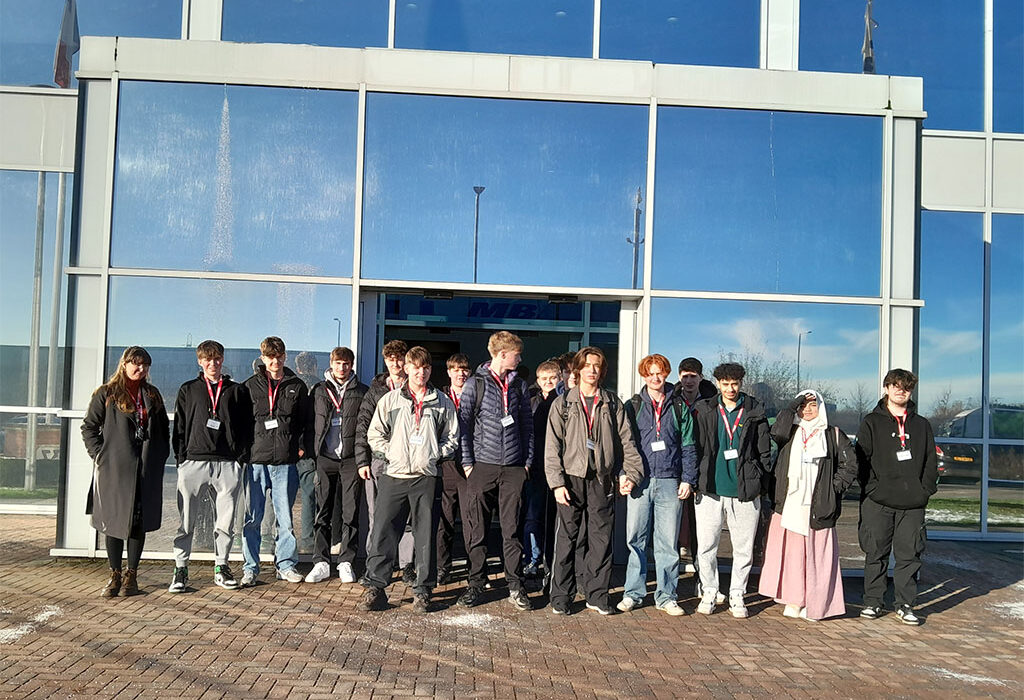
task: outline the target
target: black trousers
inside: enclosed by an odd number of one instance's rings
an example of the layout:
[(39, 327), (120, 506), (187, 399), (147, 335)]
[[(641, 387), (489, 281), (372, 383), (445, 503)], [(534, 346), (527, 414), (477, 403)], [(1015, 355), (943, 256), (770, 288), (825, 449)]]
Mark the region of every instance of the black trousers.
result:
[(437, 512), (435, 501), (437, 476), (421, 476), (410, 478), (397, 478), (386, 475), (378, 476), (374, 524), (370, 534), (365, 579), (372, 586), (384, 589), (389, 583), (395, 566), (398, 541), (404, 530), (401, 526), (408, 519), (411, 523), (414, 545), (414, 557), (416, 569), (416, 580), (413, 586), (415, 594), (429, 593), (436, 584), (436, 546), (435, 539)]
[(584, 543), (580, 540), (582, 525), (586, 521), (585, 534), (586, 553), (583, 559), (582, 583), (587, 603), (607, 608), (612, 567), (612, 540), (614, 525), (615, 492), (611, 484), (602, 486), (596, 479), (566, 475), (566, 487), (569, 492), (570, 502), (568, 506), (558, 504), (555, 530), (550, 599), (552, 603), (571, 603), (576, 593), (576, 563), (578, 547)]
[(881, 607), (887, 587), (887, 570), (890, 553), (894, 555), (895, 563), (893, 573), (895, 606), (913, 605), (917, 594), (917, 578), (926, 541), (925, 508), (903, 510), (883, 506), (866, 497), (860, 504), (859, 537), (860, 545), (865, 554), (864, 577), (864, 606)]
[(504, 466), (477, 462), (467, 480), (467, 497), (462, 509), (464, 533), (469, 561), (469, 574), (468, 583), (470, 587), (482, 588), (486, 583), (486, 566), (488, 533), (493, 513), (497, 509), (500, 523), (505, 577), (511, 591), (521, 590), (522, 526), (521, 513), (523, 489), (527, 476), (524, 466)]
[[(455, 528), (456, 516), (463, 508), (466, 501), (466, 491), (467, 481), (463, 468), (455, 461), (446, 461), (441, 464), (441, 475), (440, 514), (437, 535), (437, 563), (438, 569), (448, 569), (451, 565)], [(464, 526), (466, 517), (462, 516)]]
[[(317, 509), (314, 525), (314, 562), (331, 562), (331, 544), (338, 541), (341, 546), (338, 562), (354, 562), (358, 546), (359, 506), (364, 497), (364, 480), (360, 478), (354, 461), (337, 461), (321, 456), (317, 461), (316, 497)], [(336, 534), (332, 534), (335, 522), (339, 523)]]

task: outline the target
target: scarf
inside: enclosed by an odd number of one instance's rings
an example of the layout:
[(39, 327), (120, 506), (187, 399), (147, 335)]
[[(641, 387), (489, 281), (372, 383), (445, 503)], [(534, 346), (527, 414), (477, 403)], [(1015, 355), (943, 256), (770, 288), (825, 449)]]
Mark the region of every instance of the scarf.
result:
[(815, 419), (808, 421), (797, 416), (794, 422), (796, 429), (790, 443), (789, 461), (787, 467), (788, 487), (782, 514), (782, 524), (783, 528), (804, 536), (809, 535), (809, 527), (811, 503), (820, 461), (827, 456), (827, 445), (825, 437), (828, 425), (824, 400), (818, 392), (811, 390), (804, 390), (797, 396), (810, 395), (814, 397), (818, 405), (818, 414)]

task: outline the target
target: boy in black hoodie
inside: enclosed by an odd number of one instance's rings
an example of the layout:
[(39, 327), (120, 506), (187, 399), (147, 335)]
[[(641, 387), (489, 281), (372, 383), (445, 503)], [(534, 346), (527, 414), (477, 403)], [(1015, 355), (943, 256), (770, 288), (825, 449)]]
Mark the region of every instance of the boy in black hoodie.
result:
[(895, 607), (897, 616), (904, 624), (917, 625), (921, 622), (912, 609), (917, 592), (916, 578), (926, 542), (925, 509), (931, 495), (937, 491), (938, 470), (933, 430), (929, 422), (918, 414), (910, 396), (918, 381), (912, 372), (901, 368), (888, 371), (883, 383), (885, 393), (872, 413), (865, 416), (857, 435), (857, 450), (862, 490), (859, 527), (860, 546), (865, 553), (863, 609), (860, 616), (871, 620), (881, 615), (883, 598), (887, 587), (886, 573), (890, 552), (895, 557), (894, 578)]
[(285, 345), (279, 337), (269, 336), (260, 345), (261, 357), (254, 367), (254, 374), (243, 385), (248, 392), (252, 408), (254, 428), (245, 485), (248, 498), (243, 528), (243, 552), (245, 561), (242, 582), (243, 586), (255, 585), (259, 571), (262, 523), (268, 490), (271, 497), (277, 523), (275, 550), (277, 578), (293, 583), (302, 582), (303, 576), (296, 571), (297, 551), (292, 519), (292, 510), (298, 490), (297, 460), (312, 448), (306, 444), (312, 441), (306, 430), (308, 391), (304, 382), (284, 365), (286, 358)]

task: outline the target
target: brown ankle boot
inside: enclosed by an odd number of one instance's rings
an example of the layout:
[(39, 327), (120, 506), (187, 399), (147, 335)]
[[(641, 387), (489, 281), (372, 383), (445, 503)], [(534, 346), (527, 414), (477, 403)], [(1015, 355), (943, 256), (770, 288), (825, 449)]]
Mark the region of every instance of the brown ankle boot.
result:
[(139, 594), (139, 590), (137, 582), (137, 570), (129, 568), (124, 571), (123, 584), (119, 594), (122, 598)]
[(117, 597), (122, 587), (122, 575), (120, 570), (111, 569), (111, 574), (109, 580), (101, 593), (101, 597)]

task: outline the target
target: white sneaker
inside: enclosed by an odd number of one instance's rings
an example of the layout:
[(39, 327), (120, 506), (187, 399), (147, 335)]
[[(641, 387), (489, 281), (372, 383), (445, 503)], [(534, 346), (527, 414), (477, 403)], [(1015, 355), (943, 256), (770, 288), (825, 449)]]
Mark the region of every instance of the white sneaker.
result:
[(748, 612), (743, 600), (742, 596), (730, 596), (729, 601), (729, 613), (735, 618), (744, 618), (748, 617)]
[(337, 567), (339, 578), (342, 583), (351, 583), (355, 582), (355, 577), (352, 565), (350, 562), (342, 562), (337, 565)]
[(684, 609), (674, 600), (670, 600), (663, 604), (656, 605), (656, 609), (661, 610), (671, 616), (681, 616), (685, 615)]
[(299, 583), (304, 580), (302, 575), (292, 567), (292, 569), (282, 570), (277, 570), (276, 575), (276, 579), (286, 581), (290, 583)]
[(629, 596), (624, 596), (616, 606), (619, 611), (624, 612), (629, 612), (638, 606), (638, 601)]
[(318, 583), (330, 578), (331, 574), (330, 569), (330, 565), (326, 562), (320, 562), (314, 563), (314, 566), (304, 579), (306, 583)]
[(783, 616), (790, 618), (799, 618), (802, 609), (799, 606), (791, 604), (786, 604), (783, 612)]
[(710, 615), (714, 613), (717, 601), (717, 596), (711, 595), (707, 595), (702, 597), (700, 602), (696, 610), (699, 614)]

